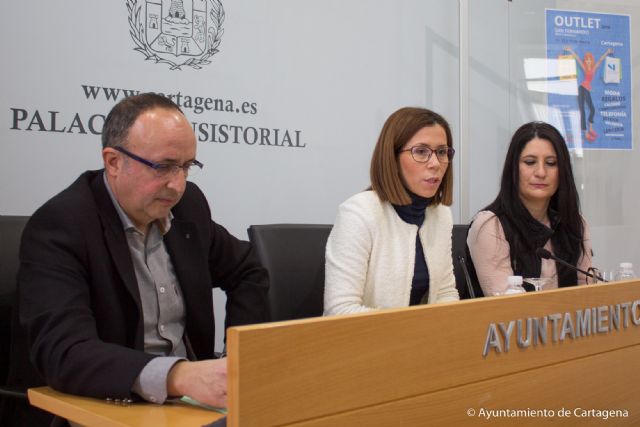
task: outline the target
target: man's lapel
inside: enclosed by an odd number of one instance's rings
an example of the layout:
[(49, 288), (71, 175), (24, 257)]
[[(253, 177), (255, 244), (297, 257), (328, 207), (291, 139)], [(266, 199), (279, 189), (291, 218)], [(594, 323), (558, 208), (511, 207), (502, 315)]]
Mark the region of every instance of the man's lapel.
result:
[(141, 317), (142, 313), (140, 295), (130, 252), (122, 224), (115, 208), (104, 184), (102, 175), (101, 174), (93, 178), (92, 187), (103, 229), (104, 237), (107, 246), (118, 273), (124, 282), (127, 289), (134, 300)]

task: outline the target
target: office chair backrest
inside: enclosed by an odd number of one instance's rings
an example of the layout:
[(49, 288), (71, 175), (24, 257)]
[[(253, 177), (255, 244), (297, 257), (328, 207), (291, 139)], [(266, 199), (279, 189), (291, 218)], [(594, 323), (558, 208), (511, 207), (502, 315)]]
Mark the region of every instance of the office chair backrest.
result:
[(0, 216), (0, 384), (5, 384), (7, 378), (10, 355), (10, 347), (11, 325), (12, 317), (16, 300), (16, 278), (19, 265), (19, 260), (18, 255), (22, 231), (30, 216)]
[(475, 298), (484, 296), (477, 278), (471, 257), (469, 256), (466, 243), (469, 225), (465, 224), (454, 224), (452, 232), (452, 254), (454, 270), (454, 274), (458, 291), (461, 299)]
[(23, 230), (30, 217), (26, 216), (0, 216), (0, 374), (0, 426), (19, 426), (42, 427), (52, 425), (53, 415), (30, 405), (27, 399), (26, 389), (32, 386), (45, 384), (29, 361), (28, 347), (26, 335), (18, 320), (17, 297), (17, 272), (19, 268), (19, 250)]
[(253, 225), (248, 228), (249, 239), (254, 245), (260, 260), (269, 273), (270, 282), (269, 297), (271, 320), (276, 321), (321, 316), (323, 312), (325, 253), (326, 244), (332, 225), (298, 224), (273, 224), (271, 225)]

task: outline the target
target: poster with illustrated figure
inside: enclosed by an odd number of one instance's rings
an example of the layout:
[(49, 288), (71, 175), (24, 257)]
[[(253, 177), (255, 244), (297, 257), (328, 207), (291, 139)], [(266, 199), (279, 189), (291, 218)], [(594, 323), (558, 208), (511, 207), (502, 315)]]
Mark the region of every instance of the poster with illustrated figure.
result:
[(626, 15), (546, 9), (546, 43), (549, 68), (549, 79), (557, 81), (549, 91), (547, 99), (551, 120), (563, 133), (570, 148), (626, 150), (632, 149), (632, 122), (630, 18)]

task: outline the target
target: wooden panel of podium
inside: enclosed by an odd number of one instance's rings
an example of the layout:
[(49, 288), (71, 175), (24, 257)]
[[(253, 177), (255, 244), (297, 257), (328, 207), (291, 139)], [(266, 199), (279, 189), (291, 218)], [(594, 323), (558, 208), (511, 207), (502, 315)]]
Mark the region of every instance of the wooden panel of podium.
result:
[[(489, 416), (493, 425), (539, 425), (551, 420), (566, 425), (600, 425), (606, 417), (606, 425), (637, 425), (640, 421), (640, 402), (634, 389), (640, 382), (640, 281), (559, 289), (522, 295), (496, 297), (365, 314), (267, 324), (229, 329), (227, 342), (229, 354), (229, 405), (228, 426), (333, 426), (344, 425), (377, 426), (402, 425), (485, 425)], [(511, 327), (507, 348), (504, 338)]]
[[(640, 371), (636, 366), (640, 357), (640, 280), (610, 284), (584, 286), (511, 296), (496, 297), (354, 315), (311, 319), (232, 328), (228, 330), (227, 344), (229, 367), (228, 426), (293, 426), (486, 425), (487, 421), (496, 426), (536, 426), (554, 422), (563, 425), (638, 425), (640, 421), (640, 402), (634, 389), (640, 381)], [(51, 401), (46, 410), (65, 416)], [(194, 425), (185, 419), (169, 425)], [(165, 406), (149, 405), (161, 411)]]

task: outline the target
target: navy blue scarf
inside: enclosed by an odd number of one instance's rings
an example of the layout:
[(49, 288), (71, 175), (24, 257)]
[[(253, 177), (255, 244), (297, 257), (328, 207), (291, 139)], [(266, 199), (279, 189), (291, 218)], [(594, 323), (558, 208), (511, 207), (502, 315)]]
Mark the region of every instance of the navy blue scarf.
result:
[[(427, 302), (429, 287), (429, 274), (425, 259), (423, 248), (420, 240), (419, 233), (416, 236), (416, 245), (414, 271), (412, 282), (410, 301), (410, 305), (415, 305)], [(419, 196), (409, 192), (412, 202), (410, 205), (393, 205), (394, 209), (404, 222), (421, 227), (424, 222), (426, 210), (432, 199)]]

